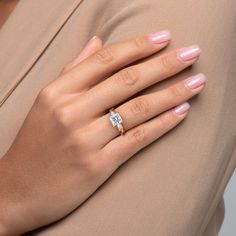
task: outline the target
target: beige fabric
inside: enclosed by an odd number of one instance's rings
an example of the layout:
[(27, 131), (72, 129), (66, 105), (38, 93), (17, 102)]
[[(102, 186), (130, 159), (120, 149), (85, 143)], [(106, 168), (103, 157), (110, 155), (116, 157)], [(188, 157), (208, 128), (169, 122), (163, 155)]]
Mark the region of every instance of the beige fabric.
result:
[(101, 37), (106, 44), (135, 36), (169, 28), (173, 35), (172, 43), (163, 53), (175, 48), (198, 43), (202, 49), (202, 56), (198, 63), (172, 79), (148, 89), (142, 93), (154, 91), (195, 73), (202, 72), (208, 76), (207, 86), (201, 94), (190, 101), (192, 107), (187, 119), (170, 132), (141, 151), (126, 163), (81, 206), (68, 216), (56, 223), (33, 232), (29, 235), (45, 235), (116, 236), (201, 236), (216, 236), (223, 220), (224, 212), (223, 192), (236, 164), (236, 153), (235, 144), (236, 124), (233, 119), (236, 115), (235, 74), (236, 46), (235, 19), (236, 2), (232, 0), (218, 0), (217, 2), (209, 0), (168, 1), (162, 0), (138, 0), (132, 1), (120, 0), (21, 0), (0, 32), (0, 157), (7, 151), (40, 89), (50, 81), (55, 79), (64, 65), (78, 54), (89, 39), (95, 34)]

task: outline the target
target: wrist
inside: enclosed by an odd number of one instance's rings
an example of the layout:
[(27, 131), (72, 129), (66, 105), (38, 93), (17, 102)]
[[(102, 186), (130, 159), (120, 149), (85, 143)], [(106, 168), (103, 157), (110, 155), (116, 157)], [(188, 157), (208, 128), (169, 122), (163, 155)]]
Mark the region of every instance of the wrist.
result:
[(14, 169), (10, 169), (11, 165), (11, 163), (9, 163), (7, 154), (1, 159), (0, 160), (0, 179), (2, 180), (0, 183), (0, 236), (19, 236), (26, 232), (23, 228), (24, 225), (22, 221), (25, 217), (22, 217), (21, 210), (19, 210), (23, 208), (23, 206), (15, 197), (17, 194), (14, 186), (16, 186), (18, 179), (17, 182), (15, 177), (10, 173), (14, 173)]

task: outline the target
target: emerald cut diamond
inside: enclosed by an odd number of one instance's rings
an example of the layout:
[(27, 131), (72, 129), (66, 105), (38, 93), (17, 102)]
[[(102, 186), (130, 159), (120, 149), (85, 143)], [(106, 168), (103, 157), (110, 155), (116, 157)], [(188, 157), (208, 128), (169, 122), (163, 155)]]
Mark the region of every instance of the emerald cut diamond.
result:
[(109, 118), (114, 128), (116, 125), (118, 128), (122, 128), (122, 125), (121, 125), (123, 121), (121, 117), (118, 112), (111, 111), (111, 114)]

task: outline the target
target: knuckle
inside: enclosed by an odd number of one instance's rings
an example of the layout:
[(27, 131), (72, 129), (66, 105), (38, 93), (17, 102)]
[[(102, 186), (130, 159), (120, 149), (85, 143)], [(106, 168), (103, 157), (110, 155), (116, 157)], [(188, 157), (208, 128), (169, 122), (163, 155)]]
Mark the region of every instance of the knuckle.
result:
[(132, 138), (135, 143), (135, 144), (139, 145), (143, 145), (147, 139), (147, 137), (148, 139), (147, 134), (144, 128), (139, 128), (141, 127), (137, 128), (132, 132)]
[(81, 167), (90, 178), (96, 178), (100, 176), (101, 175), (103, 170), (100, 164), (99, 163), (99, 162), (95, 157), (91, 156), (90, 158), (90, 156), (85, 159), (81, 161)]
[(170, 87), (170, 90), (171, 96), (175, 98), (175, 99), (178, 98), (183, 97), (185, 93), (185, 91), (184, 87), (179, 85), (175, 85), (175, 86)]
[(133, 43), (134, 45), (137, 49), (142, 51), (142, 50), (146, 49), (147, 45), (148, 45), (147, 42), (146, 38), (142, 36), (138, 36), (140, 37), (136, 37), (133, 39)]
[(72, 131), (72, 132), (67, 133), (67, 138), (65, 142), (66, 152), (71, 155), (70, 156), (74, 157), (80, 162), (81, 158), (85, 155), (81, 155), (81, 154), (87, 152), (89, 149), (91, 152), (91, 147), (88, 147), (88, 141), (87, 136), (84, 135), (82, 131), (81, 133), (81, 129), (80, 129), (75, 132)]
[(172, 55), (168, 54), (169, 55), (164, 55), (160, 57), (160, 62), (164, 70), (169, 72), (173, 72), (176, 66), (172, 57)]
[(132, 113), (133, 112), (135, 114), (148, 114), (150, 111), (150, 106), (149, 102), (146, 99), (142, 98), (138, 98), (140, 99), (136, 99), (132, 102), (134, 103), (132, 104), (130, 109)]
[(99, 51), (95, 53), (95, 57), (98, 62), (102, 64), (107, 64), (113, 61), (114, 55), (113, 57), (113, 52), (110, 46), (109, 47), (105, 47), (100, 50)]
[(64, 127), (68, 127), (70, 123), (70, 112), (68, 108), (64, 106), (60, 107), (56, 107), (53, 111), (53, 118), (56, 123)]
[[(85, 152), (90, 152), (95, 148), (95, 149), (98, 147), (95, 147), (96, 145), (95, 146), (89, 142), (88, 141), (93, 133), (91, 133), (91, 131), (88, 125), (84, 125), (80, 126), (76, 126), (76, 129), (70, 129), (69, 133), (67, 133), (68, 146), (72, 153), (74, 152), (75, 153), (81, 155), (78, 153)], [(72, 123), (72, 121), (69, 122)]]
[(130, 67), (126, 68), (117, 73), (118, 74), (114, 77), (118, 80), (118, 84), (120, 81), (125, 85), (134, 85), (137, 81), (138, 80), (137, 69), (133, 67)]
[(81, 161), (80, 162), (81, 165), (83, 169), (84, 170), (88, 173), (90, 174), (94, 172), (95, 168), (95, 164), (93, 159), (88, 157), (87, 158)]
[(46, 87), (42, 89), (39, 93), (36, 99), (36, 100), (38, 103), (48, 107), (52, 105), (55, 97), (55, 93), (54, 89), (48, 88), (50, 87)]
[(80, 153), (81, 149), (82, 146), (83, 148), (83, 141), (81, 136), (81, 132), (79, 135), (75, 134), (71, 134), (69, 137), (69, 148), (68, 148), (73, 155), (76, 155)]

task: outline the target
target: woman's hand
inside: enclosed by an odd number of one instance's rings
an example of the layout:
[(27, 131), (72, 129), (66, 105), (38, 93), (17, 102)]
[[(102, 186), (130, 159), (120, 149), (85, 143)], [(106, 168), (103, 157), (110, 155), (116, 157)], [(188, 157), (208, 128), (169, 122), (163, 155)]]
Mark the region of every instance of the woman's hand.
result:
[[(200, 50), (196, 45), (191, 47), (178, 49), (135, 65), (130, 64), (157, 52), (168, 44), (170, 37), (169, 32), (163, 31), (156, 34), (139, 36), (133, 39), (109, 45), (101, 49), (90, 48), (82, 59), (73, 62), (66, 66), (60, 76), (41, 91), (35, 101), (12, 146), (0, 162), (1, 181), (0, 186), (0, 208), (4, 209), (0, 214), (0, 219), (10, 235), (21, 234), (60, 219), (78, 206), (84, 201), (123, 163), (141, 149), (154, 141), (174, 127), (186, 117), (189, 107), (187, 100), (201, 91), (204, 87), (206, 78), (203, 74), (199, 74), (159, 91), (136, 97), (129, 98), (147, 87), (174, 75), (195, 62), (200, 54)], [(108, 109), (115, 106), (123, 119), (123, 125), (126, 131), (126, 135), (120, 135), (117, 129), (111, 126)]]

